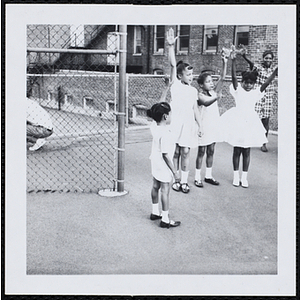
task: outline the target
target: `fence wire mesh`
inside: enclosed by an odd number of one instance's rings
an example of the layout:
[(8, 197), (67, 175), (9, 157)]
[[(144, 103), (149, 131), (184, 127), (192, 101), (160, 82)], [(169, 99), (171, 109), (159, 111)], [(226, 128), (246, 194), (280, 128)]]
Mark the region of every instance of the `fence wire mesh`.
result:
[[(53, 126), (53, 134), (47, 138), (44, 146), (36, 151), (31, 151), (32, 143), (27, 142), (27, 191), (67, 191), (96, 192), (100, 189), (115, 189), (116, 181), (116, 160), (117, 128), (116, 117), (114, 113), (116, 107), (118, 82), (116, 54), (109, 54), (117, 49), (118, 35), (114, 33), (115, 26), (51, 25), (27, 25), (27, 96), (36, 102), (47, 111), (50, 116)], [(101, 50), (95, 53), (90, 49)]]

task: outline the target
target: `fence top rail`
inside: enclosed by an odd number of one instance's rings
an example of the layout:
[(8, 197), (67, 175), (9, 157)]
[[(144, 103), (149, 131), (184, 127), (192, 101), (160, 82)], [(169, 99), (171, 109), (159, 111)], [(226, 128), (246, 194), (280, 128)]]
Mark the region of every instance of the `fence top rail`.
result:
[(112, 51), (97, 49), (67, 49), (49, 48), (38, 48), (28, 47), (27, 52), (47, 53), (60, 53), (87, 54), (102, 54), (115, 55), (119, 52), (117, 51)]

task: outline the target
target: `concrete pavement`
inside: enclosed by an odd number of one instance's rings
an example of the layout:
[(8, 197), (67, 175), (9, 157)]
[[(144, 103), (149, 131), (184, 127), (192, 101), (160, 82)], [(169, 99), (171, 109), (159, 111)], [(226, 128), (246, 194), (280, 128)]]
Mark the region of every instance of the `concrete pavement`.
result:
[(171, 190), (170, 215), (174, 220), (179, 220), (183, 223), (177, 228), (163, 229), (159, 227), (159, 221), (150, 221), (151, 205), (150, 193), (152, 182), (149, 157), (151, 146), (151, 139), (149, 129), (126, 130), (126, 151), (125, 188), (129, 194), (118, 197), (102, 197), (96, 194), (74, 193), (37, 193), (27, 194), (27, 274), (71, 275), (107, 274), (277, 274), (277, 136), (269, 135), (269, 153), (263, 153), (257, 148), (251, 149), (251, 158), (249, 174), (249, 188), (232, 187), (232, 147), (225, 143), (217, 144), (214, 161), (213, 176), (220, 182), (220, 186), (212, 186), (204, 183), (204, 189), (196, 188), (193, 183), (196, 148), (191, 151), (190, 172), (189, 179), (191, 190), (189, 194), (177, 193)]

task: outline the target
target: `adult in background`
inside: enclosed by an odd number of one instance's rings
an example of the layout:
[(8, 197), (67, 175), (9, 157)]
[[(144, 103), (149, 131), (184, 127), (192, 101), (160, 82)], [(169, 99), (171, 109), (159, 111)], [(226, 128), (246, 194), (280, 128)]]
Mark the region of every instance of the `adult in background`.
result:
[[(263, 60), (260, 65), (256, 65), (252, 62), (246, 57), (246, 50), (244, 46), (240, 45), (242, 48), (242, 53), (241, 51), (242, 56), (248, 63), (251, 71), (256, 70), (257, 72), (257, 79), (255, 87), (256, 88), (262, 85), (266, 80), (274, 71), (277, 68), (272, 65), (274, 59), (274, 55), (272, 51), (268, 50), (264, 51), (262, 56)], [(276, 94), (277, 90), (273, 80), (266, 89), (264, 97), (259, 100), (255, 105), (255, 109), (259, 116), (266, 130), (266, 137), (268, 136), (269, 128), (269, 120), (273, 110), (273, 99)], [(261, 145), (261, 151), (268, 152), (266, 144)]]
[(35, 101), (27, 98), (27, 118), (26, 116), (27, 124), (27, 142), (34, 144), (28, 149), (31, 151), (35, 151), (42, 147), (46, 142), (45, 138), (49, 137), (53, 132), (53, 127), (52, 122), (50, 116), (47, 111), (43, 108)]

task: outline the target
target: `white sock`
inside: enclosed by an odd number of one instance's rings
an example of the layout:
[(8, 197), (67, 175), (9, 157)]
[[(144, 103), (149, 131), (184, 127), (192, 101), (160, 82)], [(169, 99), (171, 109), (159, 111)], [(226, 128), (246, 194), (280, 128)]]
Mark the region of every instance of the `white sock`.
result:
[(188, 179), (189, 171), (181, 171), (181, 183), (187, 183)]
[(159, 208), (159, 204), (158, 203), (154, 204), (152, 202), (152, 214), (156, 215), (160, 215)]
[(247, 176), (248, 172), (244, 172), (243, 170), (241, 178), (242, 182), (243, 180), (247, 180)]
[(247, 177), (248, 172), (242, 172), (241, 182), (243, 187), (248, 187), (249, 186), (248, 182)]
[(201, 179), (201, 169), (195, 169), (195, 180), (196, 180), (200, 181)]
[(239, 181), (240, 181), (239, 174), (239, 170), (235, 171), (234, 170), (234, 175), (233, 184), (238, 186), (240, 184)]
[(206, 171), (205, 178), (212, 178), (212, 168), (208, 168), (207, 166)]
[(169, 223), (169, 211), (163, 211), (162, 209), (162, 221), (166, 223)]

